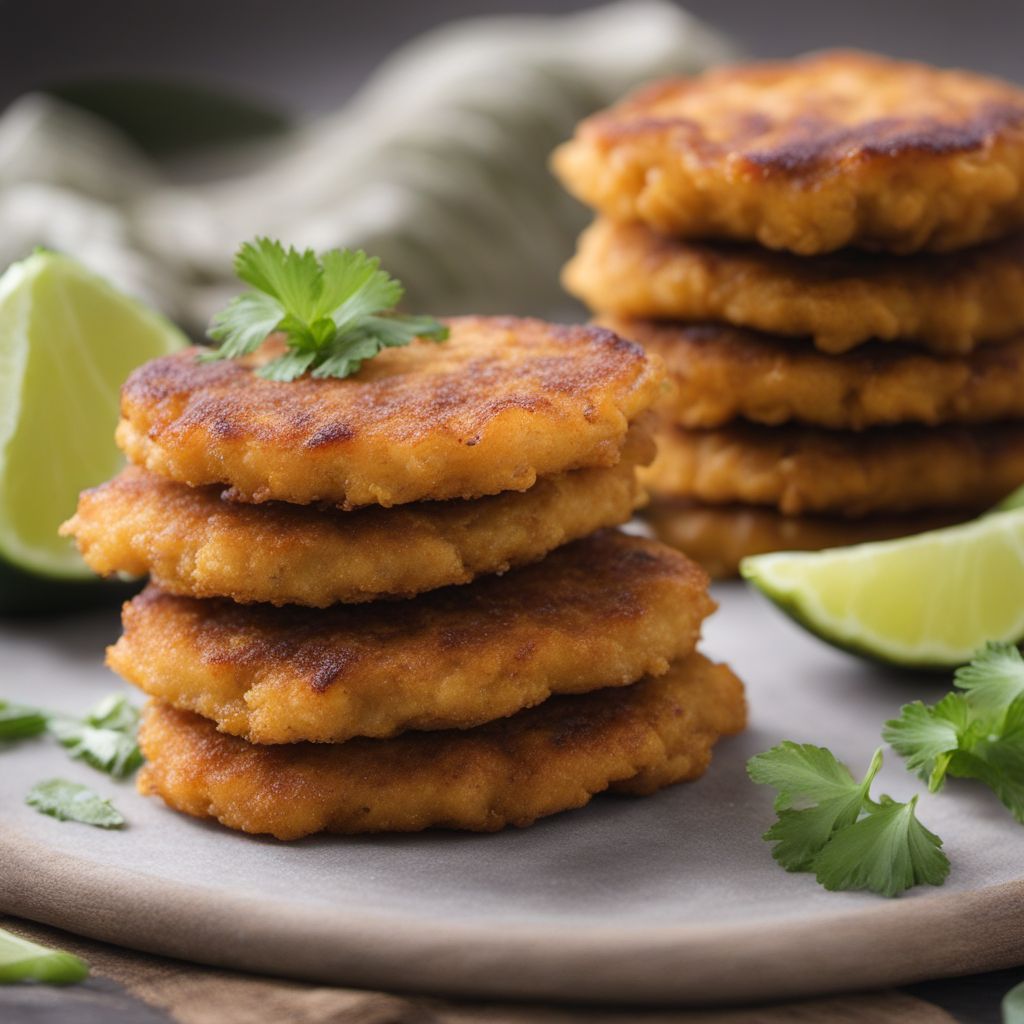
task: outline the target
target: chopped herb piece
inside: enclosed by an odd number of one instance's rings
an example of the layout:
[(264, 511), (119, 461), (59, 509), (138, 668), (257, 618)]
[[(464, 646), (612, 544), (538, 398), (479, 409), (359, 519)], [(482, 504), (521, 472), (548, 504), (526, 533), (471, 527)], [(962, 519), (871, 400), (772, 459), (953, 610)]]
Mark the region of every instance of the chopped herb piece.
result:
[(33, 786), (26, 798), (26, 803), (41, 812), (63, 821), (75, 821), (103, 828), (120, 828), (126, 821), (107, 799), (101, 797), (86, 786), (63, 779), (50, 779)]
[(42, 733), (47, 728), (47, 714), (37, 709), (0, 700), (0, 741), (9, 741), (31, 737)]

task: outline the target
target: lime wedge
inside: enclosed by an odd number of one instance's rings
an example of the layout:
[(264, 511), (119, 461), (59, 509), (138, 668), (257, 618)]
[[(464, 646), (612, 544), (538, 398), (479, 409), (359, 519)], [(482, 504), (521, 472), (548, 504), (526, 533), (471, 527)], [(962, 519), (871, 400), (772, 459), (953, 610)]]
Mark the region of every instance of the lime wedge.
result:
[(184, 335), (165, 319), (126, 296), (67, 256), (41, 251), (10, 267), (0, 278), (0, 570), (5, 608), (16, 604), (12, 588), (39, 594), (40, 577), (63, 581), (89, 579), (90, 573), (71, 542), (56, 535), (60, 523), (74, 512), (78, 492), (116, 474), (123, 460), (113, 441), (121, 384), (131, 370), (150, 358), (176, 350), (188, 343)]
[(744, 559), (740, 573), (803, 627), (832, 645), (887, 662), (916, 667), (946, 668), (963, 664), (988, 640), (1017, 642), (1024, 638), (1024, 508), (990, 514), (970, 522), (906, 538), (810, 553), (780, 552)]

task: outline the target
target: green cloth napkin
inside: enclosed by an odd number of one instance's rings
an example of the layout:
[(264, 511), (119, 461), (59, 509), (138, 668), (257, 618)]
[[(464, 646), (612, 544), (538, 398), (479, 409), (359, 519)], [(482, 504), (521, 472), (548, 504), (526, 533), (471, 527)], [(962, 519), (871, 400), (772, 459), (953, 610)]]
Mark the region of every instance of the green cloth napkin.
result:
[(80, 109), (43, 95), (24, 96), (0, 117), (0, 259), (5, 265), (40, 244), (67, 251), (195, 332), (201, 335), (210, 314), (236, 290), (230, 260), (239, 242), (260, 233), (300, 246), (365, 248), (406, 284), (409, 307), (441, 314), (475, 311), (567, 315), (572, 309), (557, 281), (587, 214), (555, 183), (547, 167), (548, 155), (581, 118), (645, 80), (669, 73), (690, 73), (732, 55), (726, 42), (672, 4), (661, 0), (628, 0), (568, 16), (511, 16), (474, 19), (435, 29), (395, 52), (338, 113), (300, 125), (262, 145), (229, 153), (230, 173), (211, 162), (207, 181), (179, 185), (114, 128)]

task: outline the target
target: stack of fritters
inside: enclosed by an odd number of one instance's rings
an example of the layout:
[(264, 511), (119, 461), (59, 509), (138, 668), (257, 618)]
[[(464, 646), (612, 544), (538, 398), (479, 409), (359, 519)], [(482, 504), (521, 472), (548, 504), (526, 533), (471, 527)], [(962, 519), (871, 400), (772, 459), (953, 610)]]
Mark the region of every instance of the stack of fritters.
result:
[(968, 517), (998, 500), (1024, 479), (1024, 92), (1007, 84), (968, 74), (841, 51), (794, 61), (718, 70), (693, 79), (662, 81), (585, 122), (555, 156), (553, 165), (569, 189), (599, 212), (564, 275), (565, 286), (594, 310), (600, 321), (662, 355), (678, 390), (661, 408), (658, 459), (645, 475), (654, 496), (648, 515), (657, 535), (689, 552), (716, 574), (731, 575), (744, 555), (785, 548), (817, 548), (905, 534)]
[(133, 464), (117, 478), (82, 495), (76, 516), (65, 527), (96, 571), (151, 575), (149, 587), (124, 607), (124, 634), (108, 655), (112, 667), (151, 696), (140, 739), (147, 761), (139, 785), (179, 810), (244, 830), (291, 839), (314, 832), (412, 831), (434, 826), (490, 831), (584, 804), (607, 787), (640, 795), (703, 773), (717, 737), (740, 730), (745, 717), (742, 687), (731, 671), (694, 653), (702, 621), (713, 609), (704, 572), (673, 549), (609, 529), (628, 520), (642, 497), (635, 470), (653, 457), (647, 412), (664, 384), (661, 363), (608, 330), (507, 319), (466, 318), (450, 321), (450, 339), (387, 350), (346, 380), (266, 381), (253, 370), (280, 350), (274, 339), (246, 362), (205, 363), (192, 350), (144, 365), (124, 386), (118, 440)]

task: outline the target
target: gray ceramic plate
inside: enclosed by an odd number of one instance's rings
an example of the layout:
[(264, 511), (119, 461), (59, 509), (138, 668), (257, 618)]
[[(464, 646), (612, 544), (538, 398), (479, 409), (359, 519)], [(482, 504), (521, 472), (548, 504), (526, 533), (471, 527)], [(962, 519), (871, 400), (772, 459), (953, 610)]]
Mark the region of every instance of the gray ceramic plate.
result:
[[(707, 628), (706, 651), (731, 663), (748, 684), (752, 726), (744, 736), (721, 744), (706, 779), (643, 800), (603, 797), (584, 810), (550, 818), (526, 830), (483, 836), (435, 833), (401, 837), (320, 838), (289, 845), (230, 833), (213, 824), (189, 820), (66, 758), (49, 740), (29, 741), (0, 754), (0, 909), (124, 945), (203, 962), (338, 983), (483, 996), (637, 1002), (760, 999), (897, 983), (1024, 962), (1024, 832), (985, 790), (967, 782), (920, 801), (921, 818), (944, 838), (954, 869), (945, 887), (920, 889), (896, 900), (822, 890), (807, 875), (788, 875), (775, 866), (760, 836), (772, 818), (770, 793), (746, 781), (745, 758), (786, 738), (828, 744), (859, 773), (878, 744), (880, 725), (908, 699), (936, 699), (950, 680), (890, 673), (821, 646), (737, 584), (719, 589), (721, 609)], [(116, 615), (106, 612), (55, 624), (9, 624), (0, 631), (0, 695), (70, 711), (83, 709), (119, 684), (101, 665), (103, 646), (117, 635)], [(122, 832), (107, 832), (43, 817), (22, 804), (31, 783), (54, 774), (79, 779), (112, 796), (131, 824)], [(890, 751), (880, 784), (895, 797), (907, 797), (918, 785)]]

